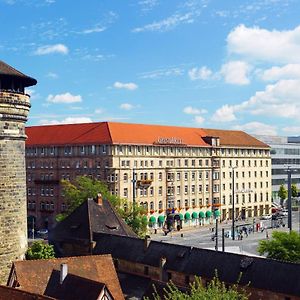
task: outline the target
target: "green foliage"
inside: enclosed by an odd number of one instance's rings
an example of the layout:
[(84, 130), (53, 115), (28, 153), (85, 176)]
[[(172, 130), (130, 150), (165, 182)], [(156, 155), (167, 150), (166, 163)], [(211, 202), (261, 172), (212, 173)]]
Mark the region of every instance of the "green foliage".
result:
[(258, 247), (258, 251), (261, 255), (265, 253), (267, 254), (267, 258), (270, 258), (284, 261), (300, 263), (300, 235), (295, 231), (291, 231), (291, 233), (284, 232), (278, 231), (273, 231), (271, 240), (261, 240)]
[(237, 284), (233, 285), (228, 288), (226, 288), (225, 284), (219, 280), (217, 275), (208, 283), (207, 287), (203, 285), (201, 278), (195, 276), (195, 282), (191, 283), (188, 292), (183, 292), (178, 289), (172, 282), (168, 283), (167, 287), (164, 291), (163, 299), (156, 292), (153, 296), (155, 300), (209, 300), (247, 300), (250, 295), (246, 293), (244, 289), (237, 288)]
[(101, 193), (102, 197), (110, 201), (110, 202), (120, 215), (125, 221), (133, 230), (136, 233), (141, 237), (146, 236), (147, 224), (147, 219), (144, 214), (145, 212), (143, 208), (136, 205), (134, 206), (126, 200), (110, 194), (106, 184), (98, 180), (85, 176), (78, 176), (73, 183), (67, 180), (62, 180), (61, 182), (65, 199), (68, 209), (66, 213), (57, 215), (56, 218), (58, 222), (63, 220), (75, 210), (79, 206), (85, 201), (89, 198), (96, 198), (99, 193)]
[(288, 194), (288, 192), (284, 185), (282, 184), (279, 189), (278, 193), (278, 197), (279, 196), (281, 200), (285, 200), (287, 198)]
[(296, 185), (297, 184), (292, 184), (291, 187), (291, 193), (292, 197), (297, 197), (298, 195), (298, 189)]
[(53, 245), (49, 245), (41, 241), (36, 241), (31, 245), (33, 246), (29, 247), (26, 253), (26, 258), (27, 260), (42, 259), (48, 259), (53, 258), (55, 257)]

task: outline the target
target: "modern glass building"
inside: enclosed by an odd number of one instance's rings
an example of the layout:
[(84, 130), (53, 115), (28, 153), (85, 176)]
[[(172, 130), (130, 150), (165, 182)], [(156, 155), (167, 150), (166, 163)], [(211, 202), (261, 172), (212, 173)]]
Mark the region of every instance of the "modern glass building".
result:
[(289, 166), (292, 171), (292, 183), (296, 184), (300, 190), (300, 136), (296, 137), (288, 137), (272, 136), (256, 135), (255, 137), (269, 145), (271, 148), (272, 174), (272, 199), (278, 199), (278, 190), (282, 184), (287, 185), (287, 169)]

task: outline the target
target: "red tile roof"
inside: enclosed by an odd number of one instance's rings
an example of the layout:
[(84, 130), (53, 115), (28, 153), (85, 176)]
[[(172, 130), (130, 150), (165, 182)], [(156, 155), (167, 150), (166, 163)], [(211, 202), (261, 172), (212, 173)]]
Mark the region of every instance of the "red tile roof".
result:
[(60, 270), (60, 266), (63, 262), (68, 265), (68, 272), (75, 275), (95, 281), (103, 283), (106, 285), (113, 296), (117, 300), (123, 300), (124, 298), (114, 266), (111, 255), (94, 255), (92, 256), (86, 256), (70, 257), (53, 259), (31, 260), (18, 261), (14, 262), (12, 267), (11, 276), (16, 276), (16, 279), (19, 285), (19, 289), (33, 293), (44, 294), (51, 274), (52, 274), (53, 270)]
[(35, 126), (26, 128), (27, 137), (26, 146), (49, 145), (95, 144), (129, 144), (145, 145), (162, 144), (170, 142), (190, 146), (211, 146), (204, 141), (203, 137), (210, 136), (220, 137), (220, 142), (221, 146), (235, 146), (256, 147), (269, 148), (266, 144), (258, 140), (244, 132), (238, 131), (211, 129), (195, 128), (171, 126), (136, 124), (109, 122), (100, 122), (96, 123), (58, 125)]
[(43, 295), (39, 295), (35, 293), (32, 293), (15, 288), (0, 285), (0, 300), (54, 300), (54, 298)]

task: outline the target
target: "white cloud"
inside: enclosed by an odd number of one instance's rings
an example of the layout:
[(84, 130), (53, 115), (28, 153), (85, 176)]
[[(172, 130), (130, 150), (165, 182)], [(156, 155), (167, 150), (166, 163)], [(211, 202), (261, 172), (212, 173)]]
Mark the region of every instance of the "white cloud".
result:
[(131, 104), (127, 103), (124, 103), (120, 105), (120, 109), (125, 110), (131, 110), (135, 107)]
[(67, 92), (68, 93), (54, 95), (50, 94), (47, 98), (47, 102), (54, 103), (71, 103), (82, 102), (82, 98), (81, 95), (72, 95), (71, 93)]
[(288, 64), (282, 67), (275, 66), (269, 69), (263, 71), (262, 75), (261, 73), (261, 78), (265, 81), (276, 81), (282, 79), (294, 79), (299, 78), (300, 80), (300, 64)]
[(200, 68), (193, 68), (187, 72), (191, 80), (199, 80), (197, 79), (204, 80), (211, 79), (213, 73), (210, 69), (205, 66), (204, 66)]
[(199, 124), (203, 124), (205, 120), (205, 118), (202, 118), (204, 117), (197, 115), (199, 116), (195, 116), (194, 118), (194, 122), (198, 124), (199, 126)]
[(227, 105), (224, 105), (216, 111), (212, 117), (212, 121), (219, 122), (228, 122), (236, 120), (236, 118), (234, 112), (234, 107), (226, 104)]
[(115, 82), (113, 86), (118, 89), (136, 90), (138, 87), (138, 85), (134, 83), (123, 83), (116, 81), (118, 82)]
[(216, 111), (212, 118), (213, 121), (220, 121), (227, 122), (235, 120), (236, 118), (235, 114), (241, 112), (246, 112), (255, 115), (260, 115), (276, 117), (289, 118), (293, 119), (298, 118), (300, 109), (299, 94), (300, 96), (300, 79), (298, 80), (281, 80), (274, 84), (267, 85), (265, 90), (256, 92), (250, 99), (239, 104), (231, 105), (225, 105)]
[(298, 117), (300, 109), (299, 94), (300, 96), (300, 80), (281, 80), (276, 83), (271, 85), (267, 85), (264, 91), (259, 91), (247, 101), (244, 102), (239, 105), (236, 105), (236, 110), (245, 110), (250, 111), (252, 114), (261, 115), (277, 116), (287, 118), (291, 118)]
[(282, 127), (282, 131), (289, 135), (295, 135), (300, 136), (300, 126), (288, 126), (283, 128)]
[(145, 72), (140, 74), (140, 78), (147, 79), (157, 79), (163, 77), (175, 76), (179, 76), (183, 74), (184, 72), (184, 70), (182, 68), (178, 67), (169, 67), (171, 68), (160, 69), (148, 72)]
[(98, 24), (94, 26), (94, 27), (86, 29), (80, 32), (82, 34), (89, 34), (102, 32), (106, 30), (107, 28), (105, 26), (101, 26)]
[(50, 78), (54, 79), (58, 78), (58, 75), (57, 74), (52, 72), (48, 72), (48, 74), (46, 76)]
[(250, 83), (250, 81), (248, 77), (249, 73), (251, 70), (251, 66), (247, 63), (243, 61), (231, 61), (227, 63), (222, 65), (220, 72), (224, 77), (225, 82), (230, 84), (245, 85)]
[(254, 60), (279, 63), (300, 63), (300, 26), (297, 27), (291, 30), (282, 30), (284, 31), (262, 29), (258, 27), (247, 27), (244, 25), (239, 25), (230, 32), (227, 38), (228, 48), (230, 53), (241, 55)]
[(44, 125), (49, 125), (62, 124), (66, 124), (83, 123), (89, 123), (93, 122), (91, 118), (85, 117), (68, 117), (60, 121), (58, 120), (50, 120), (44, 119), (39, 121), (39, 124)]
[(183, 111), (186, 114), (198, 115), (199, 114), (207, 113), (207, 110), (203, 109), (201, 109), (195, 108), (191, 106), (188, 106), (184, 108)]
[(95, 114), (103, 114), (105, 110), (101, 108), (97, 108), (99, 109), (95, 109)]
[(142, 1), (138, 1), (138, 5), (140, 5), (142, 10), (142, 11), (146, 12), (152, 10), (157, 4), (158, 6), (158, 0), (140, 0)]
[(60, 54), (64, 54), (64, 55), (68, 54), (69, 50), (68, 47), (63, 44), (56, 44), (54, 45), (47, 45), (36, 48), (38, 49), (33, 53), (36, 55), (44, 55), (57, 53)]
[(264, 135), (275, 135), (277, 134), (276, 129), (275, 127), (270, 125), (259, 122), (250, 122), (243, 125), (237, 125), (233, 127), (233, 129), (245, 131), (251, 134)]

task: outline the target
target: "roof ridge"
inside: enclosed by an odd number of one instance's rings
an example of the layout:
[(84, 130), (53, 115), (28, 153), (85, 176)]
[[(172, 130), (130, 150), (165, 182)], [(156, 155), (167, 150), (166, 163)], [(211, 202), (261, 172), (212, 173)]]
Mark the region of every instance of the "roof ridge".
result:
[[(105, 122), (106, 124), (110, 139), (110, 142), (113, 143), (113, 141), (110, 128), (109, 126), (109, 122)], [(113, 123), (112, 121), (111, 123)]]
[(0, 61), (0, 67), (1, 65), (2, 64), (11, 70), (20, 75), (26, 77), (30, 77), (28, 76), (16, 69), (10, 65), (1, 60)]
[[(76, 137), (72, 140), (71, 139), (71, 143), (72, 141), (76, 141), (76, 140), (92, 131), (100, 125), (102, 123), (99, 123), (95, 122), (94, 125), (95, 123), (95, 127), (88, 129), (87, 131)], [(84, 122), (83, 124), (85, 124)], [(65, 125), (67, 125), (66, 123)]]
[(90, 255), (81, 255), (75, 256), (61, 257), (45, 259), (40, 259), (22, 260), (17, 260), (13, 262), (13, 264), (18, 263), (29, 262), (33, 262), (37, 261), (41, 262), (46, 261), (65, 260), (75, 260), (81, 258), (85, 258), (85, 259), (97, 257), (112, 257), (111, 254), (94, 254)]

